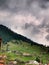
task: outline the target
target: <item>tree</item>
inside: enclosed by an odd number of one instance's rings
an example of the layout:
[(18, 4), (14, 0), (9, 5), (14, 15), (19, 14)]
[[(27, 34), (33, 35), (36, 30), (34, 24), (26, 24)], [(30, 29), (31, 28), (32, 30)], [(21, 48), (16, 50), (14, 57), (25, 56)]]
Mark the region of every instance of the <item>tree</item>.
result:
[(35, 60), (40, 63), (40, 58), (38, 57), (37, 56)]
[(49, 46), (47, 48), (46, 46), (46, 51), (48, 54), (49, 50)]

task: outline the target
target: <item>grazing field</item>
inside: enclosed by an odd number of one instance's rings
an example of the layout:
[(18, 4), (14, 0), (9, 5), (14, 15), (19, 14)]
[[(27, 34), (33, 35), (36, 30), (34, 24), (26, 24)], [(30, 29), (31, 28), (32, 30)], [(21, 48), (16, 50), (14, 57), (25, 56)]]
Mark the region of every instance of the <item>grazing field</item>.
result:
[[(48, 63), (49, 61), (49, 53), (48, 53), (43, 49), (39, 46), (35, 45), (32, 45), (32, 46), (28, 43), (24, 42), (20, 40), (21, 41), (15, 40), (11, 41), (6, 43), (8, 44), (3, 44), (2, 52), (0, 52), (0, 56), (2, 54), (6, 54), (7, 56), (7, 60), (18, 60), (24, 62), (26, 62), (30, 60), (36, 60), (37, 57), (40, 59), (43, 64)], [(17, 44), (17, 42), (18, 42), (18, 43)]]

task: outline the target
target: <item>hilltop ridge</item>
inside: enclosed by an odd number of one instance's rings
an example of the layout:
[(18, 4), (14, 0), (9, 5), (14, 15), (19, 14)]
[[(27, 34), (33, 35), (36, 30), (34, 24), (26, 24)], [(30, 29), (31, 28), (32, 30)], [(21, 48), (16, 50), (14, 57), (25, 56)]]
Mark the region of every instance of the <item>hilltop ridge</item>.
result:
[(0, 38), (4, 39), (3, 40), (3, 42), (8, 42), (15, 39), (16, 40), (21, 40), (26, 42), (31, 43), (31, 46), (33, 44), (38, 45), (42, 45), (40, 44), (39, 44), (31, 40), (26, 37), (14, 32), (10, 29), (7, 27), (3, 25), (0, 25)]

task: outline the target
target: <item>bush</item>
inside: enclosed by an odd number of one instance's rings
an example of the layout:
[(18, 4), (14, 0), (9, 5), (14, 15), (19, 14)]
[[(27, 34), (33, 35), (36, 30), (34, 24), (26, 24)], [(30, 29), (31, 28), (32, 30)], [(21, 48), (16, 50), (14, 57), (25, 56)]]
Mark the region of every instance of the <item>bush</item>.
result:
[(40, 62), (40, 58), (38, 57), (37, 56), (35, 60), (38, 62)]

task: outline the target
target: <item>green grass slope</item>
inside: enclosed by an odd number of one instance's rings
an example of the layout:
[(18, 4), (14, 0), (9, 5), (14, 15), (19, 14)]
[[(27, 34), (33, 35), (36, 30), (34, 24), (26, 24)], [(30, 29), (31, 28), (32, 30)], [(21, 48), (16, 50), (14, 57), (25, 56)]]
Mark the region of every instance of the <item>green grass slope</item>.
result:
[[(10, 59), (17, 59), (25, 62), (31, 60), (35, 60), (37, 57), (41, 59), (40, 60), (44, 63), (48, 63), (49, 61), (49, 47), (46, 47), (37, 43), (36, 43), (25, 37), (16, 33), (15, 33), (6, 27), (7, 26), (0, 25), (0, 38), (2, 38), (3, 42), (2, 41), (3, 45), (3, 50), (7, 50), (7, 43), (9, 45), (8, 48), (10, 51), (17, 51), (18, 52), (18, 56), (16, 53), (11, 52), (7, 53), (9, 52), (3, 52), (1, 53), (0, 51), (0, 54), (4, 54), (3, 53), (7, 54), (9, 60)], [(32, 56), (26, 57), (28, 56), (23, 56), (23, 53), (28, 53)]]

